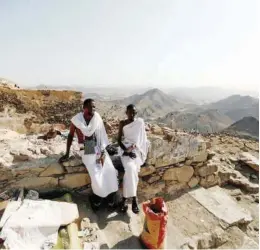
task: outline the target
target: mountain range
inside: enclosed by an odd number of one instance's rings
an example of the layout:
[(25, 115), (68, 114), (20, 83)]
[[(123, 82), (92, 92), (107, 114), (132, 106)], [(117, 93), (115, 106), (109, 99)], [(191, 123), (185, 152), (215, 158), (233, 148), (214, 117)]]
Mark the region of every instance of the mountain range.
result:
[[(249, 91), (236, 89), (232, 88), (232, 89), (218, 87), (204, 86), (200, 87), (185, 87), (163, 88), (159, 88), (164, 92), (175, 98), (177, 101), (186, 103), (199, 104), (207, 104), (221, 100), (233, 95), (241, 95), (243, 96), (248, 95), (254, 97), (258, 97), (258, 91)], [(123, 85), (118, 87), (96, 86), (91, 86), (88, 82), (85, 86), (83, 85), (72, 84), (68, 85), (58, 85), (54, 86), (41, 84), (34, 87), (28, 86), (22, 86), (31, 89), (43, 89), (66, 90), (74, 90), (79, 91), (88, 96), (92, 93), (98, 94), (101, 99), (105, 96), (104, 100), (116, 100), (125, 98), (136, 94), (140, 94), (144, 93), (149, 90), (154, 89), (150, 87), (137, 87), (125, 86)]]
[[(232, 95), (217, 101), (202, 104), (197, 101), (198, 92), (194, 91), (193, 100), (189, 91), (180, 96), (180, 90), (175, 92), (169, 90), (166, 92), (159, 89), (143, 88), (132, 90), (134, 94), (126, 88), (121, 88), (120, 91), (115, 88), (111, 88), (107, 87), (103, 88), (90, 88), (66, 86), (51, 87), (51, 89), (66, 89), (81, 90), (83, 93), (83, 98), (92, 98), (96, 100), (97, 111), (104, 117), (116, 117), (122, 119), (125, 117), (125, 109), (128, 104), (136, 104), (138, 111), (138, 115), (142, 117), (149, 122), (162, 124), (176, 129), (193, 130), (197, 130), (203, 133), (207, 133), (218, 132), (226, 129), (245, 117), (252, 117), (259, 120), (259, 99), (248, 95)], [(48, 89), (48, 86), (41, 85), (36, 87), (38, 89)], [(210, 94), (209, 100), (218, 95)], [(207, 91), (214, 90), (210, 86)], [(205, 96), (205, 93), (201, 93), (201, 96)], [(182, 91), (186, 88), (181, 88)], [(248, 124), (244, 122), (242, 124)]]
[(228, 127), (235, 122), (249, 115), (258, 119), (259, 104), (259, 100), (253, 97), (247, 96), (233, 95), (214, 103), (200, 105), (196, 104), (181, 102), (174, 97), (158, 89), (151, 89), (142, 94), (136, 94), (120, 100), (107, 102), (100, 102), (100, 110), (106, 110), (104, 116), (115, 116), (123, 118), (124, 116), (125, 107), (129, 104), (136, 104), (138, 111), (138, 115), (142, 117), (148, 122), (157, 123), (176, 129), (183, 129), (188, 131), (197, 130), (202, 133), (213, 133), (221, 131)]

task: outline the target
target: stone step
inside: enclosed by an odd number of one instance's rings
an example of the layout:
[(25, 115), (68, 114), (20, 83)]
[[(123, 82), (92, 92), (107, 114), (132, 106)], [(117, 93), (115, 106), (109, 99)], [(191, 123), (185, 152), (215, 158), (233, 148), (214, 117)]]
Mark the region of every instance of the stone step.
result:
[(189, 194), (210, 212), (215, 216), (221, 221), (224, 222), (220, 225), (224, 228), (227, 228), (231, 226), (240, 224), (241, 223), (247, 223), (253, 220), (249, 211), (239, 206), (235, 200), (234, 200), (227, 194), (218, 186), (207, 189), (201, 188), (194, 190), (190, 191)]

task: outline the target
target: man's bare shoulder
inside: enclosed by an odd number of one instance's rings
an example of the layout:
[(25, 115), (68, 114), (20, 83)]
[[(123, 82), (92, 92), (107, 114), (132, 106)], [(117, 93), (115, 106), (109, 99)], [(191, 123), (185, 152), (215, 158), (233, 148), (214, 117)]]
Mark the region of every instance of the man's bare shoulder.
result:
[(119, 125), (120, 126), (122, 127), (126, 125), (127, 124), (127, 120), (120, 120)]

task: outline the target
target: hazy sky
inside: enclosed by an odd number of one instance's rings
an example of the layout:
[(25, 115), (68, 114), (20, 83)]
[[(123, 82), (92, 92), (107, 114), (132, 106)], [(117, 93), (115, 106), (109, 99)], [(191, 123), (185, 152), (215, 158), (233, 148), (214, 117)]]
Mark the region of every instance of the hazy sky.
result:
[(118, 86), (122, 85), (159, 87), (196, 86), (207, 85), (256, 90), (260, 81), (259, 69), (260, 65), (260, 0), (124, 0), (0, 0), (0, 77), (4, 77), (21, 84), (34, 85), (42, 84), (53, 85), (78, 84), (87, 86), (104, 85)]

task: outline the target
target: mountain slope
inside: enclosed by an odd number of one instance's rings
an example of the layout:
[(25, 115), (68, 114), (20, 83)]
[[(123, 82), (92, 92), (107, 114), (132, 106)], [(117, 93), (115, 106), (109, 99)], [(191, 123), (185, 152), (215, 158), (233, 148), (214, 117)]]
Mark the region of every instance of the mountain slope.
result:
[(172, 95), (178, 100), (179, 98), (183, 99), (184, 98), (191, 101), (194, 103), (202, 104), (215, 102), (233, 95), (248, 95), (256, 97), (258, 96), (258, 93), (253, 91), (240, 90), (232, 88), (232, 89), (217, 87), (206, 86), (203, 86), (199, 87), (179, 87), (172, 89), (168, 89), (167, 92), (168, 93)]
[(250, 96), (246, 96), (234, 95), (227, 98), (223, 99), (219, 101), (205, 106), (205, 108), (210, 109), (216, 109), (218, 110), (229, 117), (234, 121), (237, 121), (241, 119), (246, 116), (250, 116), (254, 117), (258, 119), (259, 117), (259, 100)]
[(238, 121), (234, 123), (223, 131), (224, 132), (233, 135), (247, 136), (255, 138), (259, 138), (259, 121), (255, 118), (251, 116), (247, 116)]
[(162, 123), (174, 129), (183, 129), (187, 131), (191, 131), (194, 130), (204, 134), (205, 133), (211, 133), (218, 132), (222, 130), (232, 124), (232, 120), (228, 117), (216, 110), (206, 110), (197, 113), (191, 112), (172, 112), (161, 118), (157, 119), (157, 122)]

